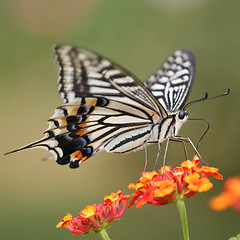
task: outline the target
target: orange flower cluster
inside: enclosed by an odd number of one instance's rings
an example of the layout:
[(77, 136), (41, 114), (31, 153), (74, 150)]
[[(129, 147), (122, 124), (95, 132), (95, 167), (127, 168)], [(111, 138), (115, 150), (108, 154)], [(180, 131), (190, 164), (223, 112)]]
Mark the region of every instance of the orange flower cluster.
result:
[(199, 167), (200, 160), (196, 155), (192, 161), (188, 160), (184, 161), (181, 165), (181, 167), (177, 167), (172, 170), (171, 166), (161, 168), (159, 171), (147, 172), (142, 173), (142, 177), (138, 180), (136, 184), (131, 183), (128, 188), (136, 190), (132, 195), (124, 195), (119, 189), (117, 193), (114, 193), (104, 198), (104, 203), (89, 205), (79, 213), (77, 217), (73, 218), (71, 214), (67, 214), (57, 225), (56, 228), (64, 227), (71, 231), (75, 235), (81, 235), (96, 232), (94, 233), (102, 232), (102, 230), (107, 228), (122, 217), (126, 209), (128, 200), (131, 198), (131, 200), (127, 207), (132, 207), (135, 203), (138, 208), (147, 203), (157, 206), (169, 203), (175, 202), (179, 199), (182, 199), (190, 197), (194, 195), (198, 192), (205, 192), (212, 188), (213, 185), (208, 178), (212, 176), (217, 179), (223, 179), (222, 175), (218, 173), (218, 169), (216, 168), (204, 166)]
[(229, 207), (231, 207), (238, 211), (240, 211), (240, 176), (236, 177), (228, 178), (224, 184), (224, 189), (222, 193), (221, 193), (217, 196), (211, 199), (209, 203), (210, 207), (214, 210), (219, 211), (223, 210)]
[(103, 204), (96, 204), (87, 206), (80, 212), (76, 218), (72, 218), (72, 215), (68, 213), (57, 225), (56, 228), (64, 227), (71, 231), (74, 235), (78, 235), (87, 234), (93, 232), (99, 232), (103, 229), (107, 228), (119, 219), (121, 218), (125, 211), (127, 206), (127, 202), (130, 196), (125, 194), (125, 197), (119, 189), (118, 192), (105, 197)]
[(146, 203), (148, 203), (157, 206), (177, 201), (178, 199), (182, 199), (193, 196), (198, 192), (203, 192), (207, 191), (212, 188), (213, 185), (208, 178), (212, 176), (217, 179), (223, 179), (222, 175), (218, 173), (218, 169), (216, 168), (205, 166), (199, 167), (200, 160), (196, 155), (192, 161), (188, 160), (184, 161), (181, 165), (181, 167), (177, 167), (172, 170), (171, 166), (166, 167), (160, 169), (158, 174), (156, 171), (150, 172), (144, 172), (141, 177), (136, 184), (131, 183), (128, 188), (136, 190), (131, 196), (133, 199), (130, 201), (129, 206), (130, 207), (136, 204), (136, 207), (140, 207)]

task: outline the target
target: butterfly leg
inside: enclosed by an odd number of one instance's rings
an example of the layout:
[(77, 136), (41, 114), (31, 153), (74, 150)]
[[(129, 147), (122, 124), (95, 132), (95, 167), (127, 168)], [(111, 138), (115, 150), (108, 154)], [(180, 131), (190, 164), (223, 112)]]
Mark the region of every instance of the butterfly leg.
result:
[(182, 140), (176, 139), (169, 139), (169, 141), (178, 142), (179, 142), (183, 143), (185, 156), (187, 161), (188, 158), (189, 160), (186, 146), (185, 142), (187, 142)]
[(158, 151), (157, 156), (155, 161), (154, 170), (155, 172), (157, 165), (158, 160), (161, 150), (161, 144), (162, 143), (158, 142)]
[(206, 162), (203, 160), (200, 154), (193, 143), (189, 137), (175, 136), (173, 136), (173, 138), (179, 140), (183, 142), (189, 142), (192, 146), (194, 150), (198, 156), (201, 161), (203, 165), (207, 166)]
[(145, 163), (144, 167), (143, 172), (145, 172), (147, 167), (148, 161), (147, 147), (147, 143), (144, 144), (145, 150)]
[(166, 160), (166, 156), (168, 148), (169, 142), (169, 138), (167, 138), (165, 149), (163, 160), (163, 175), (164, 173), (165, 166)]
[(188, 156), (186, 145), (185, 141), (182, 141), (184, 147), (184, 151), (186, 159), (187, 161), (189, 159)]

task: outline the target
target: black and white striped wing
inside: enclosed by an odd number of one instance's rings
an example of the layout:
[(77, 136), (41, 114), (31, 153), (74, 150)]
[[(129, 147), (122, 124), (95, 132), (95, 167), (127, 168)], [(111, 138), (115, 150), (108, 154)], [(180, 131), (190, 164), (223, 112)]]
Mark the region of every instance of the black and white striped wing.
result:
[(158, 100), (161, 105), (168, 111), (168, 113), (174, 112), (182, 108), (184, 105), (190, 92), (194, 77), (195, 69), (195, 64), (194, 55), (190, 51), (184, 50), (177, 50), (166, 60), (161, 69), (160, 69), (145, 82), (145, 85), (152, 93)]
[(139, 149), (146, 143), (152, 141), (157, 141), (157, 137), (153, 130), (156, 126), (167, 114), (165, 110), (159, 103), (149, 90), (136, 78), (125, 70), (108, 60), (88, 51), (70, 46), (57, 46), (54, 50), (60, 69), (59, 86), (59, 91), (65, 103), (64, 105), (57, 108), (54, 114), (49, 120), (49, 127), (46, 131), (43, 138), (35, 142), (13, 151), (14, 152), (21, 150), (33, 148), (43, 148), (52, 153), (59, 164), (69, 164), (71, 168), (79, 167), (79, 163), (84, 161), (99, 151), (103, 149), (109, 152), (125, 153)]
[(57, 163), (63, 165), (68, 164), (72, 168), (78, 167), (80, 163), (86, 160), (99, 151), (104, 149), (108, 152), (124, 153), (136, 150), (140, 148), (152, 138), (152, 131), (154, 127), (154, 122), (159, 122), (159, 115), (145, 107), (138, 107), (134, 105), (102, 97), (83, 97), (81, 98), (76, 98), (70, 102), (63, 105), (55, 109), (55, 113), (49, 120), (49, 127), (44, 134), (42, 139), (14, 151), (13, 152), (26, 149), (37, 148), (42, 148), (53, 154)]
[(139, 106), (143, 106), (159, 113), (161, 117), (165, 117), (166, 113), (163, 107), (158, 102), (147, 88), (135, 77), (127, 71), (115, 64), (113, 62), (94, 53), (86, 50), (70, 46), (61, 46), (63, 45), (54, 47), (54, 52), (60, 69), (59, 76), (59, 91), (64, 102), (66, 103), (71, 101), (78, 97), (95, 96), (102, 96), (111, 99), (118, 100)]

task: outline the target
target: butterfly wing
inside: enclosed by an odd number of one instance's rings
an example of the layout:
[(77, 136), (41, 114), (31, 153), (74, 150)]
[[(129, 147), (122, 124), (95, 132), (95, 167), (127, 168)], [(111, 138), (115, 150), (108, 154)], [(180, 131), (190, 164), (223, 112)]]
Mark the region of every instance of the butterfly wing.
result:
[(71, 168), (79, 167), (79, 163), (84, 161), (99, 151), (103, 149), (109, 152), (114, 152), (123, 153), (136, 150), (143, 146), (150, 139), (156, 141), (153, 129), (167, 114), (165, 110), (147, 88), (136, 78), (125, 70), (108, 60), (88, 51), (81, 49), (68, 46), (56, 46), (55, 53), (60, 68), (59, 81), (59, 91), (65, 103), (64, 105), (56, 109), (54, 114), (49, 121), (49, 127), (45, 133), (45, 136), (40, 140), (18, 149), (12, 152), (26, 149), (35, 148), (43, 148), (52, 153), (59, 164), (69, 164)]
[(195, 69), (195, 64), (194, 55), (190, 51), (184, 50), (177, 50), (166, 60), (162, 67), (145, 82), (145, 85), (157, 99), (159, 102), (169, 113), (177, 111), (183, 107), (187, 99), (191, 89), (194, 77)]
[(114, 152), (123, 153), (135, 150), (139, 148), (150, 139), (152, 131), (155, 125), (153, 123), (159, 120), (159, 116), (154, 112), (144, 107), (140, 107), (115, 100), (102, 97), (83, 97), (81, 98), (76, 98), (72, 101), (56, 109), (54, 115), (48, 120), (49, 126), (42, 139), (33, 143), (16, 150), (16, 151), (33, 148), (42, 148), (53, 154), (57, 162), (62, 165), (68, 164), (72, 168), (78, 167), (80, 163), (84, 161), (99, 151), (103, 149), (109, 152)]
[(118, 100), (140, 106), (144, 106), (152, 110), (160, 113), (161, 117), (165, 117), (166, 115), (165, 109), (162, 107), (148, 89), (135, 77), (130, 73), (121, 67), (113, 63), (113, 62), (94, 53), (83, 49), (70, 46), (65, 46), (61, 45), (54, 48), (54, 52), (59, 68), (59, 91), (64, 102), (67, 103), (78, 97), (93, 96), (100, 96), (107, 97), (110, 99)]

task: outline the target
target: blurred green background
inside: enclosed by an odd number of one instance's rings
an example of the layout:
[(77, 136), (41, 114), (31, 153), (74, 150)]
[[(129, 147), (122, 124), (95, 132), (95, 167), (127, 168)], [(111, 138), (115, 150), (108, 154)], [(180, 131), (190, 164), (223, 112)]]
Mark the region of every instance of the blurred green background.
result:
[[(176, 49), (181, 48), (189, 49), (194, 52), (197, 61), (195, 82), (189, 100), (203, 97), (206, 91), (212, 96), (220, 94), (231, 88), (231, 94), (226, 97), (195, 105), (189, 109), (189, 117), (207, 117), (211, 123), (210, 130), (201, 144), (199, 150), (208, 164), (219, 168), (225, 179), (230, 176), (240, 174), (238, 153), (239, 149), (239, 123), (240, 77), (239, 73), (240, 55), (240, 0), (124, 0), (118, 1), (102, 0), (43, 0), (39, 1), (23, 0), (1, 0), (0, 5), (0, 63), (1, 145), (1, 154), (41, 138), (43, 132), (47, 127), (46, 120), (53, 114), (54, 108), (62, 104), (57, 88), (57, 69), (50, 50), (54, 44), (69, 44), (93, 50), (113, 60), (131, 71), (143, 81), (160, 67), (164, 60)], [(42, 161), (49, 153), (38, 149), (1, 157), (0, 168), (0, 239), (77, 239), (65, 229), (56, 229), (55, 225), (68, 211), (75, 216), (88, 204), (103, 202), (103, 197), (120, 188), (124, 193), (128, 193), (127, 187), (130, 182), (135, 182), (140, 175), (144, 165), (144, 152), (140, 151), (126, 155), (120, 155), (101, 153), (91, 158), (78, 169), (74, 170), (58, 165), (53, 161)], [(180, 220), (175, 205), (169, 205), (161, 207), (144, 206), (140, 209), (130, 208), (121, 220), (110, 228), (109, 235), (113, 239), (183, 239)], [(213, 212), (207, 205), (210, 198), (221, 191), (223, 181), (212, 180), (215, 187), (210, 191), (196, 196), (186, 201), (191, 239), (226, 239), (240, 232), (239, 214), (231, 209), (221, 212)], [(196, 143), (206, 127), (205, 122), (188, 122), (182, 127), (181, 136), (188, 136)], [(171, 143), (168, 153), (167, 162), (175, 167), (184, 159), (182, 144)], [(157, 151), (157, 145), (149, 146), (150, 170), (153, 166)], [(83, 239), (99, 239), (98, 235), (89, 235)], [(194, 154), (189, 146), (189, 151)]]

